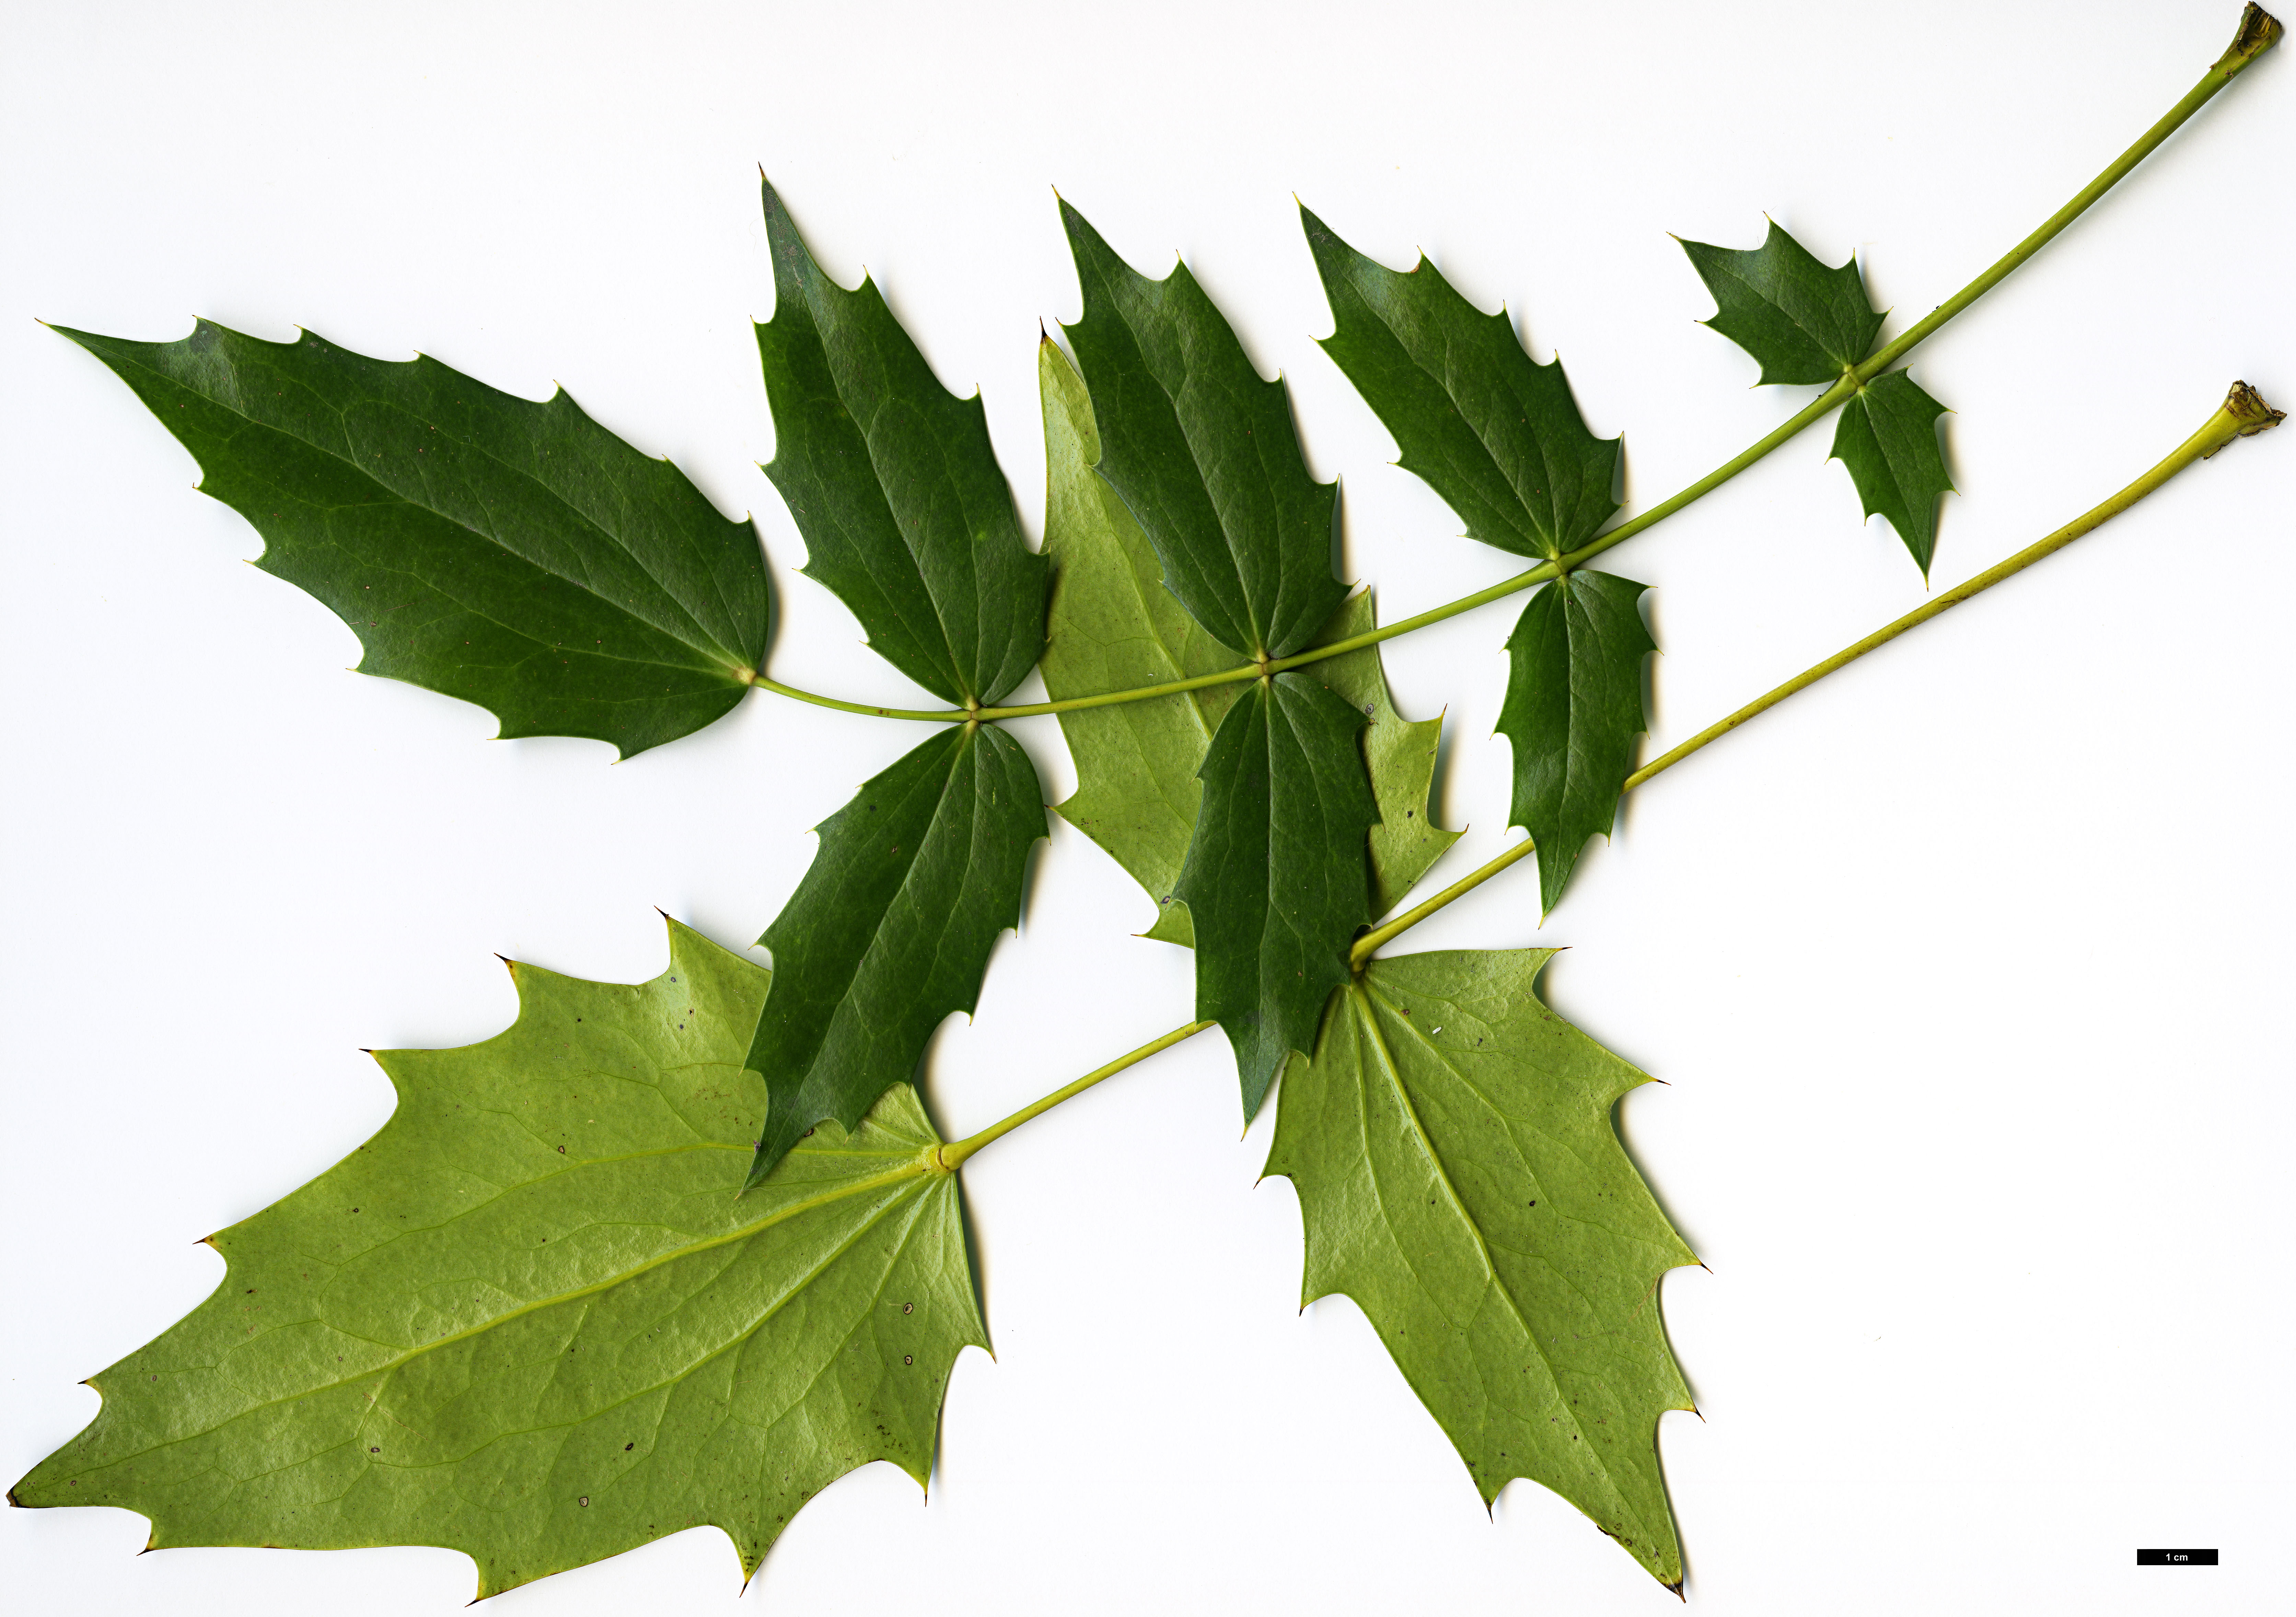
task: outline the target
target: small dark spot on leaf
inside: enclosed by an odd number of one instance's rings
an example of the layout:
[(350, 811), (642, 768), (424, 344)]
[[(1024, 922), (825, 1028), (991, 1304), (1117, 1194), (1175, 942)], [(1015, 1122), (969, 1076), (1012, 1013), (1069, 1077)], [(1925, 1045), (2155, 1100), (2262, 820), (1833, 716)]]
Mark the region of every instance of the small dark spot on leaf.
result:
[(590, 1502), (587, 1496), (580, 1496), (578, 1502), (580, 1507), (586, 1507)]
[(635, 1446), (634, 1442), (625, 1444), (625, 1452), (633, 1450)]
[(913, 1355), (904, 1355), (904, 1364), (913, 1366), (914, 1362), (914, 1359)]
[(380, 1451), (379, 1447), (370, 1447), (370, 1452), (379, 1454)]
[(902, 1311), (906, 1314), (913, 1313), (914, 1310), (914, 1303), (904, 1303)]

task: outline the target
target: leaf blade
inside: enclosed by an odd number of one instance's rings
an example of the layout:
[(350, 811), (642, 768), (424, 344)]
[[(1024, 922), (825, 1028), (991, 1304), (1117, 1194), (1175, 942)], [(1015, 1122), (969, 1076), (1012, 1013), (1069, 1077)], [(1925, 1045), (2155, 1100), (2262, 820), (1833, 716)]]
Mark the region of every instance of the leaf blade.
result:
[(626, 757), (699, 729), (737, 706), (765, 649), (771, 605), (761, 555), (749, 524), (727, 520), (668, 462), (646, 457), (591, 421), (562, 390), (540, 404), (502, 393), (423, 355), (406, 363), (366, 359), (305, 332), (292, 344), (273, 344), (202, 321), (178, 343), (140, 343), (55, 327), (119, 374), (202, 466), (202, 490), (247, 517), (266, 542), (258, 566), (308, 592), (343, 619), (365, 647), (358, 669), (474, 702), (497, 715), (503, 738), (557, 734), (607, 740)]
[[(1048, 695), (1057, 700), (1171, 682), (1234, 667), (1234, 657), (1194, 621), (1164, 586), (1155, 552), (1111, 485), (1095, 472), (1100, 444), (1088, 394), (1069, 362), (1048, 339), (1038, 351), (1048, 465), (1045, 551), (1055, 567), (1050, 633), (1042, 667)], [(1143, 936), (1192, 947), (1194, 934), (1186, 902), (1173, 896), (1201, 807), (1203, 788), (1196, 776), (1213, 733), (1242, 687), (1231, 682), (1154, 699), (1070, 711), (1058, 716), (1077, 769), (1078, 789), (1054, 811), (1110, 853), (1159, 905), (1155, 923)], [(1369, 833), (1374, 915), (1385, 915), (1458, 837), (1433, 821), (1433, 777), (1442, 720), (1405, 721), (1388, 693), (1377, 646), (1314, 664), (1313, 675), (1370, 717), (1361, 741), (1382, 821)], [(1375, 626), (1368, 592), (1348, 599), (1312, 643), (1352, 638)]]
[(1488, 1503), (1516, 1475), (1541, 1482), (1577, 1506), (1670, 1588), (1682, 1580), (1679, 1548), (1652, 1441), (1660, 1413), (1692, 1406), (1658, 1316), (1655, 1290), (1666, 1269), (1697, 1262), (1670, 1227), (1621, 1147), (1609, 1119), (1618, 1098), (1648, 1079), (1548, 1011), (1534, 992), (1549, 950), (1374, 958), (1361, 982), (1335, 993), (1313, 1058), (1287, 1072), (1266, 1173), (1293, 1180), (1307, 1234), (1301, 1302), (1345, 1294), (1361, 1307), (1413, 1389), (1451, 1440)]
[(996, 725), (949, 727), (865, 783), (849, 803), (819, 828), (820, 849), (796, 892), (759, 940), (775, 956), (775, 993), (766, 1001), (744, 1064), (765, 1078), (770, 1099), (748, 1182), (757, 1186), (809, 1130), (826, 1118), (851, 1129), (891, 1086), (910, 1082), (935, 1029), (951, 1010), (972, 1011), (989, 954), (1003, 929), (1019, 926), (1021, 887), (1032, 844), (1046, 834), (1042, 789), (1026, 752)]
[(1537, 845), (1543, 913), (1554, 908), (1587, 839), (1609, 833), (1638, 738), (1647, 727), (1642, 692), (1642, 660), (1658, 649), (1642, 619), (1638, 600), (1647, 586), (1608, 574), (1579, 570), (1534, 592), (1507, 643), (1511, 671), (1496, 730), (1511, 742), (1513, 788), (1509, 823), (1524, 827)]
[(1851, 475), (1866, 517), (1882, 516), (1890, 524), (1927, 579), (1933, 554), (1939, 500), (1954, 487), (1944, 466), (1937, 422), (1948, 410), (1900, 370), (1874, 379), (1842, 408), (1830, 458), (1841, 460)]
[(1283, 380), (1262, 380), (1230, 326), (1181, 262), (1160, 282), (1136, 273), (1064, 200), (1061, 211), (1084, 297), (1084, 315), (1066, 331), (1091, 388), (1103, 450), (1100, 466), (1156, 549), (1169, 590), (1205, 629), (1242, 658), (1284, 657), (1306, 645), (1347, 593), (1331, 572), (1337, 514), (1337, 484), (1316, 484), (1307, 470)]
[(366, 1146), (279, 1203), (212, 1238), (230, 1266), (225, 1284), (179, 1324), (99, 1377), (105, 1402), (95, 1422), (18, 1485), (25, 1504), (114, 1503), (152, 1516), (155, 1544), (443, 1545), (472, 1556), (485, 1596), (706, 1521), (728, 1532), (747, 1574), (807, 1498), (868, 1458), (888, 1458), (924, 1480), (950, 1367), (964, 1344), (987, 1345), (950, 1175), (923, 1172), (919, 1154), (939, 1142), (911, 1090), (890, 1093), (858, 1131), (798, 1151), (764, 1191), (735, 1199), (763, 1092), (740, 1059), (770, 975), (671, 922), (669, 968), (648, 984), (594, 984), (516, 966), (521, 1016), (502, 1035), (457, 1050), (380, 1052), (400, 1097), (393, 1116)]
[(1623, 438), (1600, 440), (1585, 426), (1558, 359), (1540, 365), (1522, 347), (1505, 311), (1485, 316), (1458, 293), (1423, 256), (1408, 272), (1392, 272), (1352, 248), (1303, 206), (1302, 225), (1332, 308), (1335, 332), (1320, 343), (1395, 437), (1401, 451), (1400, 464), (1429, 484), (1465, 523), (1467, 535), (1511, 553), (1554, 559), (1590, 540), (1619, 507), (1611, 494), (1619, 476)]
[(1743, 251), (1683, 240), (1680, 243), (1718, 306), (1717, 314), (1703, 323), (1744, 348), (1762, 366), (1759, 384), (1831, 384), (1868, 355), (1885, 315), (1872, 310), (1854, 255), (1840, 267), (1827, 268), (1773, 220), (1761, 248)]
[(1256, 1113), (1292, 1051), (1309, 1048), (1324, 1000), (1348, 976), (1345, 951), (1368, 918), (1367, 830), (1379, 816), (1357, 741), (1363, 716), (1339, 696), (1294, 671), (1251, 684), (1224, 716), (1199, 772), (1205, 787), (1201, 809), (1176, 894), (1189, 904), (1195, 933), (1197, 1018), (1219, 1022), (1234, 1049), (1246, 1121)]
[(805, 572), (834, 592), (863, 624), (872, 647), (919, 684), (954, 703), (993, 704), (1029, 674), (1043, 647), (1048, 572), (1045, 559), (1027, 549), (990, 443), (980, 395), (960, 399), (943, 387), (868, 278), (849, 293), (820, 270), (773, 186), (761, 186), (776, 285), (775, 314), (755, 329), (775, 433), (775, 458), (764, 469), (783, 497), (808, 549)]

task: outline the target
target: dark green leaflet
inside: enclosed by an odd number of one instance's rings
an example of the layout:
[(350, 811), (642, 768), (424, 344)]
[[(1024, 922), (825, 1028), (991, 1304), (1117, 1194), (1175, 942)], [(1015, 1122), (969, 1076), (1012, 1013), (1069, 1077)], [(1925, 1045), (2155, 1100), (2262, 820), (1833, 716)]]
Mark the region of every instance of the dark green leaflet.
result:
[(1705, 323), (1743, 347), (1761, 365), (1760, 383), (1831, 384), (1867, 355), (1885, 316), (1871, 309), (1855, 258), (1830, 270), (1772, 220), (1764, 244), (1755, 250), (1736, 250), (1686, 241), (1680, 242), (1718, 306), (1718, 313)]
[(910, 1081), (935, 1029), (951, 1010), (972, 1010), (997, 934), (1019, 924), (1022, 880), (1030, 847), (1046, 830), (1042, 789), (1025, 751), (995, 725), (947, 727), (865, 784), (853, 800), (819, 828), (819, 850), (798, 889), (759, 941), (774, 953), (775, 988), (757, 1025), (745, 1065), (765, 1077), (770, 1099), (748, 1183), (759, 1184), (806, 1132), (825, 1118), (852, 1128), (890, 1087)]
[(1511, 674), (1497, 727), (1512, 745), (1513, 785), (1510, 823), (1525, 827), (1537, 845), (1543, 911), (1553, 910), (1588, 837), (1609, 832), (1638, 737), (1647, 728), (1642, 693), (1642, 660), (1657, 648), (1642, 619), (1638, 600), (1647, 586), (1613, 576), (1582, 570), (1538, 590), (1527, 605), (1508, 642)]
[(777, 290), (775, 314), (756, 332), (775, 431), (775, 459), (764, 469), (785, 500), (809, 551), (805, 572), (831, 588), (863, 624), (873, 649), (921, 685), (955, 704), (996, 702), (1029, 674), (1043, 646), (1048, 568), (1022, 542), (1005, 480), (994, 458), (980, 395), (960, 399), (943, 388), (872, 282), (847, 293), (821, 272), (770, 184), (762, 192)]
[(1196, 1016), (1220, 1023), (1235, 1051), (1246, 1119), (1255, 1115), (1291, 1051), (1308, 1049), (1324, 1000), (1348, 976), (1345, 954), (1353, 936), (1370, 919), (1365, 835), (1381, 816), (1357, 741), (1365, 715), (1310, 676), (1311, 671), (1287, 673), (1250, 684), (1223, 717), (1201, 766), (1202, 804), (1175, 894), (1190, 906), (1197, 959)]
[(1316, 483), (1305, 467), (1283, 382), (1261, 380), (1229, 325), (1182, 263), (1163, 281), (1152, 281), (1131, 269), (1065, 201), (1061, 208), (1083, 292), (1084, 315), (1066, 330), (1090, 390), (1103, 448), (1099, 470), (1119, 491), (1162, 562), (1166, 584), (1205, 629), (1242, 658), (1284, 656), (1305, 647), (1348, 592), (1332, 575), (1337, 486)]
[(1619, 507), (1611, 494), (1620, 476), (1622, 442), (1595, 438), (1574, 404), (1559, 360), (1540, 366), (1524, 351), (1505, 311), (1486, 316), (1475, 309), (1423, 258), (1406, 274), (1390, 271), (1352, 249), (1304, 207), (1301, 221), (1332, 308), (1336, 330), (1321, 344), (1397, 439), (1404, 468), (1423, 478), (1461, 516), (1469, 536), (1513, 553), (1554, 559), (1587, 542)]
[(420, 685), (488, 707), (505, 738), (552, 734), (596, 738), (632, 755), (701, 728), (737, 705), (765, 649), (771, 606), (754, 530), (722, 517), (679, 471), (604, 431), (561, 391), (539, 404), (499, 392), (427, 357), (391, 363), (349, 353), (307, 332), (294, 344), (269, 343), (201, 321), (187, 339), (157, 345), (63, 331), (117, 372), (201, 464), (204, 491), (247, 517), (266, 541), (258, 566), (307, 591), (344, 618), (365, 647), (359, 671)]
[(1886, 518), (1927, 578), (1933, 553), (1939, 498), (1953, 486), (1943, 462), (1937, 421), (1947, 410), (1900, 370), (1875, 378), (1843, 407), (1831, 454), (1842, 461), (1852, 477), (1866, 515)]
[[(1234, 667), (1234, 657), (1197, 625), (1163, 586), (1153, 551), (1111, 486), (1095, 472), (1100, 444), (1085, 388), (1055, 345), (1039, 346), (1048, 474), (1045, 550), (1056, 571), (1043, 676), (1054, 699), (1159, 684)], [(1188, 906), (1173, 896), (1203, 796), (1197, 774), (1214, 730), (1242, 688), (1225, 682), (1160, 698), (1063, 712), (1059, 720), (1077, 770), (1078, 788), (1056, 812), (1108, 852), (1159, 903), (1150, 937), (1187, 945), (1193, 937)], [(1442, 721), (1406, 722), (1392, 705), (1375, 645), (1316, 664), (1315, 675), (1369, 718), (1360, 740), (1382, 819), (1370, 834), (1373, 914), (1386, 915), (1456, 837), (1431, 819), (1433, 773)], [(1349, 598), (1313, 643), (1349, 639), (1375, 626), (1372, 598), (1365, 591)]]

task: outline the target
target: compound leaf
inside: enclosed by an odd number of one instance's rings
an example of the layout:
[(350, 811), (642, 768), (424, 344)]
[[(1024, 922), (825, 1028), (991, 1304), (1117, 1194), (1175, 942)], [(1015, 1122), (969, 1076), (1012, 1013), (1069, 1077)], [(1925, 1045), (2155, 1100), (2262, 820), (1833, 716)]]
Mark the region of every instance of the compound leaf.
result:
[(1933, 553), (1939, 498), (1952, 490), (1939, 443), (1938, 419), (1947, 409), (1899, 370), (1874, 379), (1842, 408), (1831, 456), (1842, 461), (1854, 479), (1866, 516), (1884, 516), (1927, 578)]
[[(1054, 700), (1170, 682), (1235, 667), (1235, 657), (1197, 625), (1163, 585), (1154, 551), (1111, 486), (1094, 470), (1101, 451), (1090, 401), (1082, 382), (1058, 347), (1046, 340), (1039, 350), (1048, 472), (1045, 551), (1055, 566), (1050, 633), (1041, 671)], [(1078, 773), (1078, 789), (1055, 811), (1111, 854), (1159, 903), (1156, 923), (1144, 935), (1187, 946), (1194, 936), (1187, 904), (1173, 896), (1203, 796), (1197, 772), (1218, 723), (1242, 691), (1240, 683), (1222, 683), (1158, 698), (1070, 711), (1059, 716)], [(1458, 836), (1434, 824), (1430, 807), (1441, 719), (1408, 723), (1393, 707), (1375, 645), (1303, 669), (1369, 717), (1361, 742), (1382, 820), (1370, 832), (1373, 915), (1390, 911)], [(1374, 627), (1373, 600), (1366, 592), (1349, 598), (1312, 643), (1352, 638)]]
[(1046, 829), (1041, 786), (1025, 750), (995, 725), (949, 726), (865, 784), (854, 799), (819, 827), (819, 851), (797, 890), (759, 941), (774, 954), (776, 987), (757, 1023), (745, 1065), (764, 1076), (770, 1098), (748, 1182), (757, 1185), (809, 1130), (826, 1118), (850, 1129), (890, 1088), (910, 1081), (937, 1026), (951, 1010), (972, 1010), (991, 949), (1002, 929), (1017, 927), (1028, 853)]
[(761, 555), (751, 527), (723, 518), (679, 471), (606, 432), (561, 390), (539, 404), (496, 391), (426, 356), (395, 363), (352, 354), (307, 332), (291, 344), (267, 342), (202, 321), (180, 342), (149, 344), (57, 328), (117, 372), (201, 463), (203, 491), (248, 518), (266, 541), (258, 566), (309, 592), (346, 621), (365, 648), (358, 671), (404, 681), (483, 706), (497, 715), (503, 738), (561, 734), (606, 740), (626, 756), (701, 729), (740, 702), (766, 647), (771, 603)]
[(775, 459), (764, 469), (783, 497), (808, 551), (805, 572), (835, 592), (865, 628), (871, 646), (918, 683), (955, 703), (994, 703), (1029, 674), (1043, 646), (1048, 568), (1021, 539), (1008, 486), (994, 457), (980, 394), (960, 399), (944, 388), (870, 280), (848, 293), (820, 271), (773, 187), (762, 190), (777, 293), (774, 318), (755, 329), (775, 433)]
[(1142, 527), (1162, 564), (1165, 584), (1201, 625), (1241, 658), (1284, 657), (1308, 645), (1347, 593), (1332, 574), (1337, 485), (1315, 483), (1304, 463), (1283, 382), (1261, 380), (1231, 328), (1182, 263), (1163, 281), (1152, 281), (1131, 269), (1065, 200), (1061, 208), (1083, 293), (1084, 316), (1066, 330), (1090, 388), (1103, 452), (1099, 467)]
[(672, 922), (668, 970), (643, 985), (595, 984), (515, 965), (521, 1015), (504, 1034), (463, 1049), (377, 1053), (398, 1093), (397, 1112), (367, 1145), (283, 1201), (210, 1238), (229, 1265), (218, 1291), (158, 1339), (92, 1380), (105, 1400), (96, 1420), (16, 1486), (14, 1503), (119, 1505), (151, 1517), (152, 1545), (446, 1546), (474, 1557), (482, 1597), (705, 1523), (727, 1532), (748, 1574), (803, 1503), (844, 1473), (880, 1458), (925, 1481), (949, 1371), (961, 1347), (986, 1344), (953, 1176), (925, 1166), (937, 1138), (909, 1088), (895, 1088), (851, 1135), (827, 1125), (758, 1190), (737, 1196), (767, 1096), (742, 1058), (770, 975)]
[(1554, 951), (1446, 951), (1372, 960), (1362, 978), (1333, 995), (1311, 1061), (1293, 1062), (1285, 1078), (1267, 1172), (1293, 1180), (1307, 1234), (1302, 1302), (1344, 1294), (1361, 1307), (1406, 1378), (1456, 1448), (1487, 1503), (1518, 1475), (1540, 1482), (1577, 1506), (1664, 1585), (1679, 1588), (1682, 1560), (1655, 1450), (1658, 1416), (1692, 1404), (1660, 1325), (1657, 1286), (1666, 1270), (1696, 1262), (1660, 1212), (1613, 1131), (1611, 1108), (1646, 1077), (1560, 1019), (1535, 996), (1536, 977)]
[(1554, 908), (1587, 839), (1610, 830), (1625, 779), (1631, 771), (1636, 739), (1646, 728), (1641, 674), (1644, 657), (1657, 649), (1640, 615), (1639, 598), (1648, 586), (1610, 575), (1581, 569), (1534, 592), (1507, 643), (1511, 674), (1497, 727), (1512, 744), (1513, 784), (1510, 823), (1524, 827), (1537, 845), (1543, 911)]
[(1481, 314), (1422, 257), (1409, 272), (1394, 272), (1357, 252), (1303, 207), (1301, 221), (1334, 316), (1334, 334), (1321, 344), (1395, 437), (1404, 468), (1423, 478), (1461, 517), (1469, 536), (1513, 553), (1554, 559), (1587, 542), (1619, 507), (1611, 495), (1619, 476), (1622, 439), (1596, 439), (1577, 409), (1559, 361), (1537, 364), (1521, 346), (1505, 313)]
[(1842, 265), (1830, 270), (1772, 220), (1761, 248), (1743, 251), (1685, 241), (1680, 242), (1718, 306), (1717, 314), (1704, 323), (1749, 352), (1762, 367), (1759, 383), (1831, 384), (1867, 355), (1885, 316), (1871, 308), (1854, 256)]
[(1324, 999), (1348, 976), (1346, 951), (1369, 917), (1366, 832), (1380, 817), (1357, 743), (1365, 716), (1341, 697), (1298, 671), (1249, 683), (1222, 719), (1201, 766), (1202, 804), (1175, 894), (1190, 906), (1194, 934), (1197, 1017), (1221, 1023), (1235, 1052), (1246, 1120), (1253, 1116), (1292, 1051), (1308, 1049)]

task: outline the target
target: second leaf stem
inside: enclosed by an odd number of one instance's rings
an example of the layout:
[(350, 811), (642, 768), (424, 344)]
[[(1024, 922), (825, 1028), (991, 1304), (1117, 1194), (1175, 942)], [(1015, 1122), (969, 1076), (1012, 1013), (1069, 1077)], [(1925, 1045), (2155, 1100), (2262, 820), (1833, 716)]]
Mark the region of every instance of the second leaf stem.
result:
[(2175, 106), (2069, 201), (1993, 265), (1904, 333), (1858, 364), (1800, 411), (1734, 457), (1669, 498), (1573, 551), (1486, 588), (1393, 624), (1284, 657), (1152, 686), (1034, 704), (935, 710), (883, 706), (825, 697), (742, 670), (745, 682), (799, 701), (856, 714), (919, 722), (959, 723), (1054, 715), (1175, 695), (1220, 684), (1239, 682), (1359, 650), (1495, 602), (1567, 572), (1665, 519), (1742, 473), (1846, 402), (2038, 252), (2115, 185), (2279, 37), (2280, 24), (2252, 3), (2245, 8), (2233, 45)]

